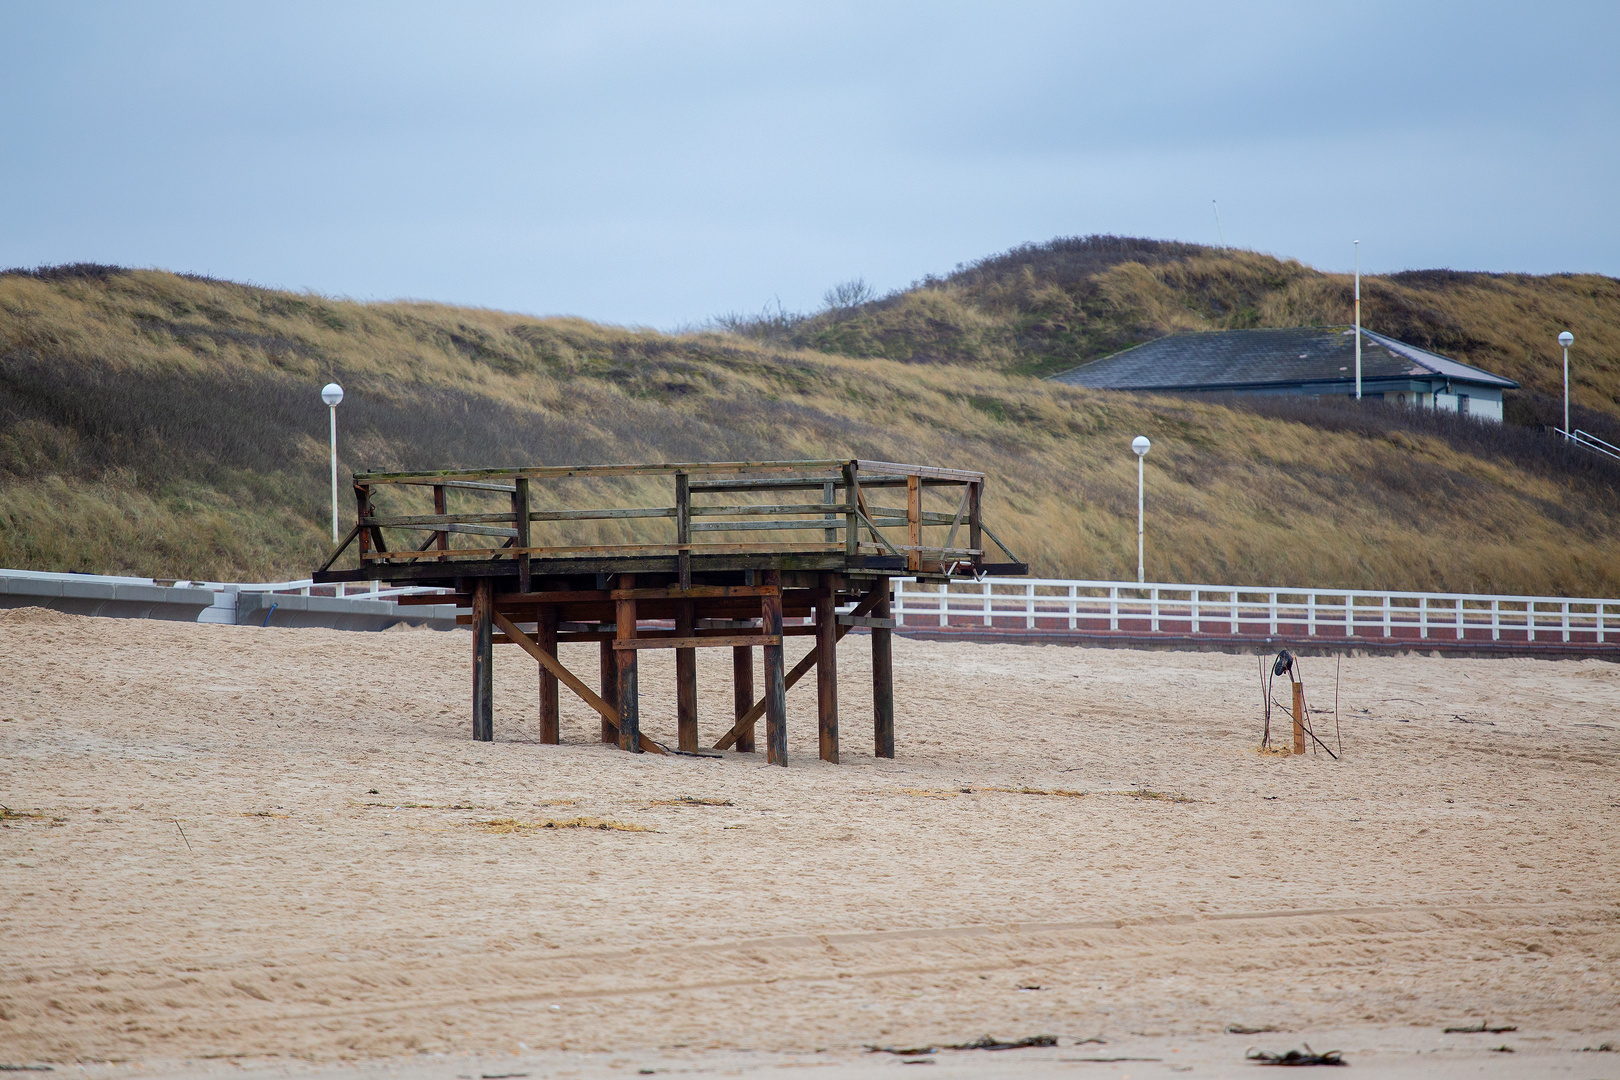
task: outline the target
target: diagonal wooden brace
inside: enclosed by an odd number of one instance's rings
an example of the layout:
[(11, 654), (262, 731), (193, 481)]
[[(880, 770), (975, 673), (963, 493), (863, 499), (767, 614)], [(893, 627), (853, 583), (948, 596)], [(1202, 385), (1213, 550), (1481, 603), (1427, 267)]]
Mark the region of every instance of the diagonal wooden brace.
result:
[[(617, 727), (619, 720), (618, 710), (607, 703), (551, 656), (532, 638), (523, 632), (503, 614), (496, 610), (493, 614), (493, 621), (510, 640), (520, 646), (606, 720)], [(668, 753), (662, 745), (642, 734), (640, 740), (641, 749), (645, 752)]]
[[(757, 722), (764, 714), (766, 707), (766, 698), (761, 697), (735, 724), (731, 730), (713, 745), (716, 750), (726, 750), (733, 746), (742, 733)], [(791, 688), (811, 670), (816, 666), (817, 650), (813, 647), (810, 652), (797, 663), (784, 680), (786, 688)], [(867, 615), (880, 600), (879, 589), (887, 590), (887, 580), (870, 590), (851, 613), (857, 616)], [(841, 639), (851, 628), (846, 625), (838, 625), (836, 639)]]

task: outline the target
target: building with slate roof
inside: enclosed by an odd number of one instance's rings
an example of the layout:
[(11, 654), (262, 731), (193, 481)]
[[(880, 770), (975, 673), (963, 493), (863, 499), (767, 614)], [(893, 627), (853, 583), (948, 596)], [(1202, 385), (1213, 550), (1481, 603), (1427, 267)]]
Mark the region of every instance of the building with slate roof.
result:
[[(1348, 327), (1306, 327), (1181, 333), (1148, 342), (1051, 377), (1055, 381), (1097, 389), (1168, 393), (1214, 392), (1256, 394), (1345, 395), (1355, 394), (1355, 330)], [(1519, 388), (1515, 381), (1370, 331), (1362, 329), (1362, 396), (1451, 411), (1500, 422), (1503, 415), (1503, 391)]]

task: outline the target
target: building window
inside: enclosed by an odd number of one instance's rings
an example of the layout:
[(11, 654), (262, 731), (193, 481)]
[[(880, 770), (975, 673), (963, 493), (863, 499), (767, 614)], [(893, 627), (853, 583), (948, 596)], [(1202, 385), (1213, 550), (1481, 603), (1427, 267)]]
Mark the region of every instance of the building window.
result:
[(1465, 416), (1470, 414), (1470, 396), (1465, 394), (1458, 394), (1458, 413)]

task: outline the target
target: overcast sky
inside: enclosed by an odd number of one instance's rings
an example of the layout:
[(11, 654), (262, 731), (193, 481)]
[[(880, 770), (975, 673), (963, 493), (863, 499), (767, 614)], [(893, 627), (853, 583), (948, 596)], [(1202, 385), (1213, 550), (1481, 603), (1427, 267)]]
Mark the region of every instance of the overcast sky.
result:
[(1357, 237), (1367, 270), (1429, 268), (1620, 273), (1620, 4), (1362, 2), (1355, 4), (736, 3), (52, 3), (0, 0), (0, 267), (83, 261), (152, 266), (365, 299), (418, 298), (669, 328), (768, 304), (810, 310), (828, 286), (859, 275), (884, 291), (1023, 242), (1101, 232), (1217, 243), (1216, 199), (1225, 242), (1347, 271)]

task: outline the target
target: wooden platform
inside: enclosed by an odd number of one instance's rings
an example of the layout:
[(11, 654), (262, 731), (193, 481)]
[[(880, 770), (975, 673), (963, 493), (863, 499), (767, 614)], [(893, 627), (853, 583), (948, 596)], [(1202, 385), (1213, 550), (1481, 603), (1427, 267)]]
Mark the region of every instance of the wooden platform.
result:
[[(601, 738), (629, 751), (698, 753), (754, 750), (755, 726), (764, 717), (768, 761), (786, 764), (785, 691), (814, 669), (817, 675), (820, 756), (839, 760), (836, 643), (855, 625), (873, 631), (874, 754), (894, 756), (890, 578), (901, 575), (927, 581), (1028, 572), (982, 522), (983, 473), (861, 460), (570, 466), (355, 475), (356, 524), (313, 578), (318, 582), (376, 580), (451, 588), (473, 635), (473, 738), (493, 739), (491, 647), (514, 643), (538, 661), (540, 741), (558, 742), (558, 686), (566, 686), (602, 716)], [(670, 749), (640, 732), (637, 655), (652, 648), (676, 649), (678, 746)], [(736, 707), (725, 732), (708, 752), (699, 748), (695, 648), (732, 648)], [(600, 667), (595, 691), (556, 659), (559, 642), (599, 642)], [(785, 640), (796, 635), (814, 639), (810, 649), (791, 669), (785, 667)], [(763, 656), (763, 689), (755, 698), (753, 649)], [(359, 566), (345, 571), (331, 569), (353, 545)], [(985, 559), (985, 539), (999, 548), (1003, 561)], [(401, 601), (444, 604), (441, 595)]]

